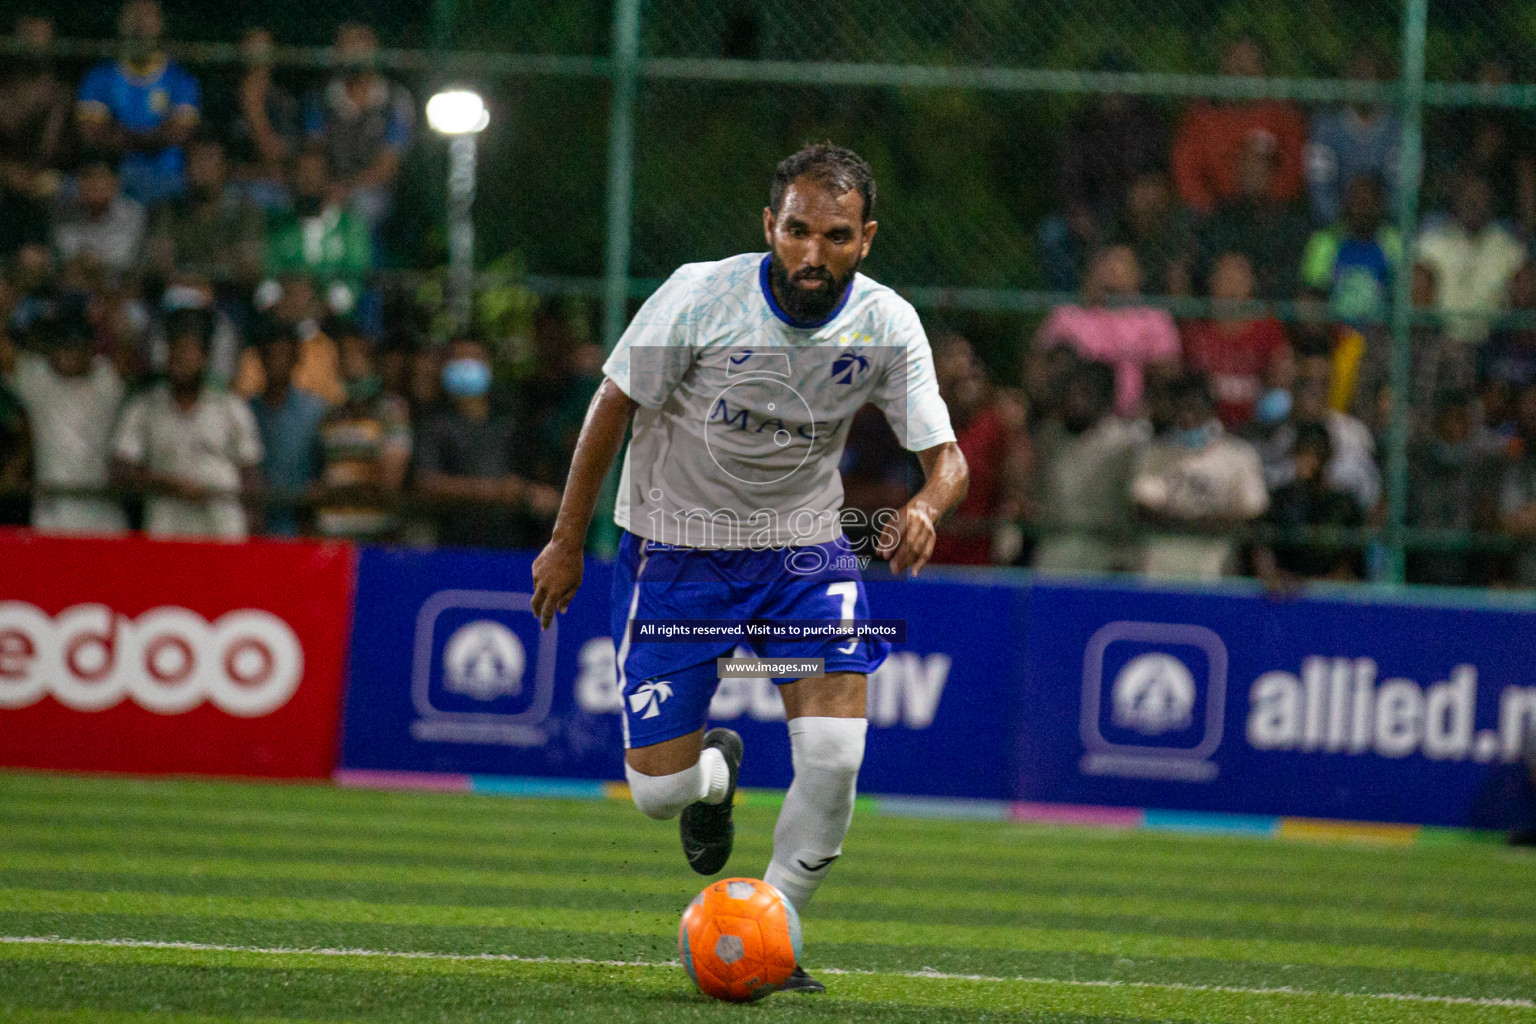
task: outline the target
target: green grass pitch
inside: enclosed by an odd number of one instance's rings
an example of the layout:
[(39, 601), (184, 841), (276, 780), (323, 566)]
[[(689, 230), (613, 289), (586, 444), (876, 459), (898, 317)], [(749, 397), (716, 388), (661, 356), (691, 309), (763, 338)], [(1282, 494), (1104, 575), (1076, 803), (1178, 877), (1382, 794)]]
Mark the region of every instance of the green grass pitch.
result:
[[(716, 1005), (695, 992), (674, 959), (677, 916), (704, 881), (686, 870), (672, 824), (653, 823), (625, 804), (354, 791), (315, 786), (143, 781), (0, 773), (0, 1020), (12, 1024), (219, 1024), (223, 1022), (649, 1022), (799, 1020), (850, 1022), (1046, 1021), (1479, 1022), (1536, 1020), (1536, 857), (1488, 843), (1390, 848), (857, 816), (842, 859), (805, 918), (804, 964), (829, 985), (826, 997), (778, 995), (751, 1007)], [(774, 808), (749, 802), (739, 809), (734, 874), (761, 875), (769, 852)]]

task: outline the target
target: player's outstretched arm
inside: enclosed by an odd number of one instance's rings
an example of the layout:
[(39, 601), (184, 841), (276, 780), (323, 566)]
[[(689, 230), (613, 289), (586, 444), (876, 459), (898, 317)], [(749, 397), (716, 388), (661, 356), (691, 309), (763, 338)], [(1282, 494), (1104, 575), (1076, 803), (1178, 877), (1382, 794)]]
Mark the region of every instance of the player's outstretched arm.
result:
[(896, 575), (909, 571), (914, 577), (928, 562), (935, 545), (935, 524), (965, 497), (969, 476), (966, 459), (956, 442), (946, 442), (916, 453), (925, 473), (925, 486), (898, 512), (896, 522), (881, 531), (878, 553), (889, 560), (891, 572)]
[(532, 571), (535, 586), (531, 609), (546, 629), (557, 612), (565, 611), (580, 585), (583, 573), (583, 552), (586, 535), (605, 476), (623, 443), (625, 431), (638, 405), (611, 380), (605, 378), (591, 402), (577, 442), (551, 540), (536, 559)]

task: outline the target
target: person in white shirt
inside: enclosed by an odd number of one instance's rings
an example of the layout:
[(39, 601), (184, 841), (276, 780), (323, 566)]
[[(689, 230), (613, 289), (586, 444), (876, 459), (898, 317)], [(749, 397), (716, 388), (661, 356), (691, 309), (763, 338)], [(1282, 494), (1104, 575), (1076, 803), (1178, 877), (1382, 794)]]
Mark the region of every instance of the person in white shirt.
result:
[(207, 311), (188, 309), (172, 314), (167, 327), (170, 343), (166, 383), (130, 401), (124, 413), (113, 448), (116, 475), (124, 484), (148, 491), (145, 531), (158, 537), (200, 537), (239, 541), (248, 535), (248, 522), (241, 498), (259, 488), (259, 466), (263, 452), (254, 417), (248, 405), (236, 396), (204, 385), (212, 323)]
[[(876, 235), (874, 178), (867, 163), (848, 149), (825, 144), (806, 147), (778, 165), (762, 217), (769, 251), (683, 266), (643, 305), (610, 357), (581, 432), (552, 540), (534, 563), (532, 609), (546, 627), (571, 602), (582, 580), (584, 539), (604, 477), (633, 422), (614, 519), (623, 530), (616, 569), (614, 629), (628, 783), (638, 809), (659, 821), (679, 816), (684, 855), (699, 874), (722, 870), (733, 844), (732, 797), (743, 752), (742, 738), (727, 728), (705, 732), (708, 704), (719, 682), (715, 658), (731, 656), (736, 640), (677, 644), (631, 643), (630, 622), (686, 615), (728, 621), (803, 619), (849, 623), (869, 617), (869, 604), (850, 542), (838, 468), (853, 415), (868, 402), (877, 406), (926, 474), (923, 488), (900, 508), (883, 510), (879, 548), (895, 574), (918, 571), (932, 556), (935, 523), (962, 499), (969, 475), (941, 396), (925, 330), (909, 302), (857, 271)], [(786, 713), (795, 776), (774, 831), (774, 852), (764, 876), (798, 910), (805, 906), (842, 852), (865, 746), (867, 678), (888, 653), (888, 642), (856, 636), (812, 643), (751, 641), (757, 654), (776, 659), (792, 648), (821, 665), (776, 680)], [(785, 987), (802, 992), (825, 990), (797, 968)]]
[(1232, 571), (1237, 546), (1230, 534), (1234, 527), (1263, 515), (1269, 503), (1260, 457), (1251, 445), (1222, 431), (1205, 379), (1189, 373), (1174, 382), (1172, 398), (1175, 418), (1174, 427), (1139, 450), (1133, 463), (1130, 491), (1138, 516), (1155, 531), (1144, 542), (1142, 572), (1155, 579), (1212, 580)]
[(75, 202), (61, 211), (53, 235), (54, 246), (64, 260), (86, 258), (119, 275), (128, 273), (137, 267), (140, 259), (147, 225), (147, 212), (142, 204), (120, 193), (118, 177), (107, 163), (97, 162), (84, 167), (79, 176), (79, 190)]
[(1487, 339), (1490, 315), (1507, 307), (1507, 287), (1516, 270), (1527, 260), (1526, 249), (1510, 231), (1493, 220), (1493, 192), (1487, 180), (1469, 171), (1459, 181), (1453, 198), (1451, 218), (1426, 228), (1419, 236), (1415, 260), (1433, 270), (1438, 286), (1436, 307), (1445, 317), (1445, 334), (1449, 339), (1474, 345)]
[(106, 489), (110, 483), (109, 460), (112, 432), (124, 394), (124, 384), (109, 361), (93, 356), (91, 329), (81, 302), (66, 299), (53, 302), (31, 332), (48, 355), (22, 351), (0, 356), (6, 382), (26, 410), (32, 426), (36, 495), (33, 505), (32, 526), (41, 532), (115, 534), (128, 529), (122, 506), (114, 500), (77, 492)]

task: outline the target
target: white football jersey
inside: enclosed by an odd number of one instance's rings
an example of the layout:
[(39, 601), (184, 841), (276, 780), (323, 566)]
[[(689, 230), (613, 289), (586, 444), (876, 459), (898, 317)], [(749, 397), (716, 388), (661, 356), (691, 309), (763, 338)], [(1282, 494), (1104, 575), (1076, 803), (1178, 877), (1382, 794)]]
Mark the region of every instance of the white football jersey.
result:
[(796, 324), (775, 302), (768, 281), (768, 256), (758, 253), (680, 267), (643, 305), (605, 364), (604, 374), (639, 404), (623, 468), (614, 520), (633, 534), (663, 543), (726, 549), (785, 547), (824, 543), (843, 535), (840, 463), (852, 415), (867, 401), (878, 406), (907, 450), (920, 451), (955, 439), (947, 409), (939, 394), (929, 343), (914, 308), (893, 291), (859, 273), (832, 315), (813, 324)]

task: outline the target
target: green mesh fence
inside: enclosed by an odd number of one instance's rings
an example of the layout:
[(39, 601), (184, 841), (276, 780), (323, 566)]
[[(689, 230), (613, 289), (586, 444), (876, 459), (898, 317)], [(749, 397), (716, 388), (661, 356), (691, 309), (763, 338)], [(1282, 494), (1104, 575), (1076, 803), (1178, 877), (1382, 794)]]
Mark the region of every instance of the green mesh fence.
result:
[[(378, 27), (384, 68), (422, 99), (447, 82), (470, 84), (486, 94), (494, 119), (481, 144), (477, 230), (480, 265), (517, 275), (538, 292), (608, 299), (608, 340), (637, 300), (679, 264), (761, 247), (761, 213), (773, 164), (803, 142), (833, 138), (868, 157), (881, 183), (881, 235), (867, 269), (911, 295), (934, 327), (957, 326), (972, 334), (1005, 375), (1043, 312), (1056, 302), (1037, 245), (1042, 221), (1057, 210), (1057, 170), (1062, 137), (1071, 120), (1107, 94), (1136, 94), (1173, 133), (1189, 104), (1266, 97), (1295, 102), (1304, 118), (1348, 101), (1391, 105), (1403, 128), (1399, 148), (1412, 154), (1422, 124), (1423, 193), (1411, 181), (1391, 218), (1411, 235), (1423, 213), (1445, 209), (1453, 169), (1502, 133), (1505, 149), (1485, 170), (1519, 176), (1536, 144), (1536, 0), (1293, 0), (1287, 4), (1246, 0), (1065, 0), (847, 0), (830, 6), (775, 0), (564, 0), (557, 4), (479, 0), (344, 0), (321, 7), (298, 0), (256, 0), (239, 8), (166, 0), (167, 32), (210, 91), (229, 87), (238, 64), (232, 42), (246, 25), (265, 25), (283, 46), (281, 77), (298, 93), (324, 82), (336, 23), (361, 19)], [(444, 263), (444, 145), (422, 127), (404, 172), (389, 258), (396, 269), (434, 270)], [(112, 35), (116, 5), (92, 4), (57, 10), (61, 66), (82, 70)], [(1400, 413), (1392, 442), (1392, 504), (1386, 540), (1402, 542), (1408, 415)], [(1264, 61), (1261, 77), (1222, 75), (1225, 48), (1243, 36), (1257, 41)], [(1406, 353), (1413, 321), (1405, 285), (1381, 328)], [(1526, 231), (1536, 231), (1536, 176), (1529, 197), (1502, 211)], [(1345, 79), (1362, 52), (1378, 57), (1375, 81)], [(638, 4), (632, 51), (616, 28)], [(1178, 300), (1181, 313), (1204, 311), (1199, 295)], [(0, 0), (0, 20), (33, 8)], [(1413, 364), (1401, 364), (1399, 382), (1412, 380)]]

